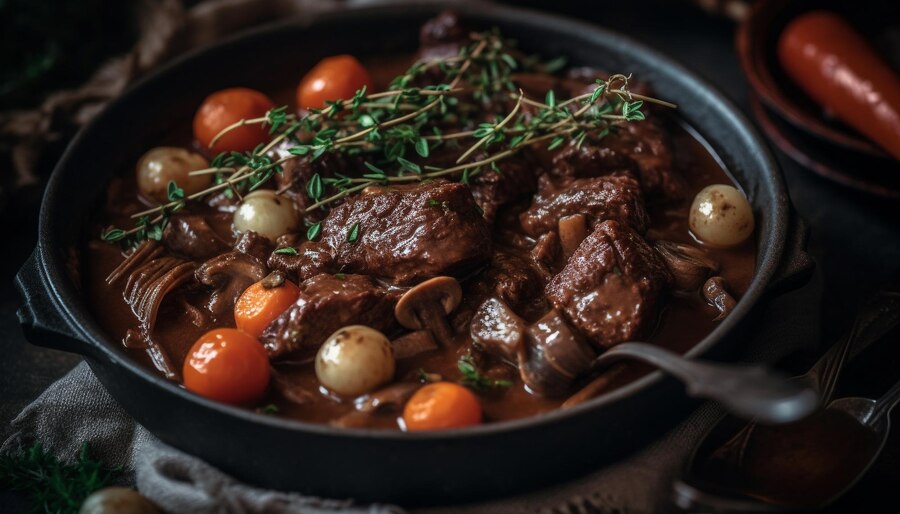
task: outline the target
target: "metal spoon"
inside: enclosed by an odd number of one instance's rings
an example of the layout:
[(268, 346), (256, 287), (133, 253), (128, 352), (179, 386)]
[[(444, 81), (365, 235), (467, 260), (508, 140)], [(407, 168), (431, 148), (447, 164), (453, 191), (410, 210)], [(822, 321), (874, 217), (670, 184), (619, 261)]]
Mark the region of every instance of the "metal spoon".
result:
[(801, 419), (815, 410), (819, 406), (818, 396), (814, 390), (807, 385), (797, 381), (791, 381), (761, 366), (749, 365), (730, 365), (690, 359), (653, 345), (635, 342), (628, 342), (617, 345), (597, 358), (596, 365), (601, 366), (624, 359), (634, 359), (650, 364), (684, 382), (689, 395), (716, 401), (733, 414), (748, 419), (756, 419), (771, 423), (785, 423)]
[[(818, 392), (823, 403), (830, 402), (839, 375), (845, 361), (853, 358), (887, 333), (900, 322), (900, 292), (891, 291), (881, 291), (860, 310), (850, 331), (821, 357), (806, 374), (793, 378), (795, 382), (809, 386)], [(719, 496), (694, 485), (697, 479), (691, 475), (697, 464), (698, 456), (711, 452), (724, 442), (736, 442), (735, 447), (740, 448), (744, 447), (756, 426), (753, 422), (748, 424), (727, 415), (719, 419), (701, 439), (688, 461), (684, 478), (675, 480), (673, 484), (673, 501), (675, 505), (691, 512), (771, 512), (785, 509), (750, 499), (739, 499)]]

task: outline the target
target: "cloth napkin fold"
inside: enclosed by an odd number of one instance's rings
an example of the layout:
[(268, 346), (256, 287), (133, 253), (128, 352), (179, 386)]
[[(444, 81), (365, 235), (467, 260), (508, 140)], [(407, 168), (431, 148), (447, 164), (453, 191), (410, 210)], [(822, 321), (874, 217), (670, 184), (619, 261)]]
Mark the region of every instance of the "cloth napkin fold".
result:
[[(356, 513), (387, 514), (405, 512), (401, 507), (389, 505), (358, 505), (349, 500), (328, 500), (292, 493), (266, 490), (244, 484), (200, 460), (161, 442), (131, 418), (106, 391), (86, 363), (82, 362), (43, 393), (14, 419), (0, 453), (15, 451), (36, 440), (60, 459), (74, 460), (84, 441), (89, 443), (93, 455), (112, 465), (122, 465), (128, 472), (123, 479), (168, 512), (224, 513), (235, 514), (277, 513), (293, 514)], [(700, 436), (721, 413), (717, 406), (707, 403), (658, 441), (626, 460), (603, 468), (570, 482), (512, 497), (460, 506), (416, 510), (421, 514), (443, 514), (462, 510), (486, 514), (508, 514), (525, 512), (639, 514), (659, 512), (667, 502), (671, 482)], [(742, 361), (776, 363), (795, 352), (804, 352), (810, 357), (820, 349), (819, 318), (821, 282), (815, 279), (804, 288), (771, 301), (762, 316), (763, 321), (743, 353)]]

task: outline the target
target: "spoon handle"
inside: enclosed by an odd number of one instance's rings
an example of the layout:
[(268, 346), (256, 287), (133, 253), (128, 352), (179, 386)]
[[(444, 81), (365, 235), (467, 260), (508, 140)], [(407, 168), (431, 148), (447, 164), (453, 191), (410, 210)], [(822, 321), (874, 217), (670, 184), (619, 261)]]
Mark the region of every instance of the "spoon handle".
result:
[(884, 416), (890, 413), (893, 408), (900, 402), (900, 381), (898, 381), (881, 397), (877, 400), (870, 414), (866, 420), (866, 424), (873, 425), (879, 421)]
[(812, 412), (818, 405), (818, 397), (810, 388), (770, 372), (759, 366), (729, 365), (688, 359), (660, 347), (644, 343), (628, 342), (613, 347), (597, 359), (597, 365), (603, 365), (623, 359), (636, 359), (650, 364), (681, 380), (685, 385), (689, 395), (718, 401), (724, 408), (741, 417), (771, 423), (785, 423), (798, 420)]
[(893, 290), (881, 290), (859, 310), (849, 331), (840, 342), (832, 346), (815, 364), (807, 374), (809, 385), (818, 391), (823, 404), (827, 403), (831, 400), (837, 380), (845, 362), (859, 354), (882, 337), (900, 322), (900, 292)]

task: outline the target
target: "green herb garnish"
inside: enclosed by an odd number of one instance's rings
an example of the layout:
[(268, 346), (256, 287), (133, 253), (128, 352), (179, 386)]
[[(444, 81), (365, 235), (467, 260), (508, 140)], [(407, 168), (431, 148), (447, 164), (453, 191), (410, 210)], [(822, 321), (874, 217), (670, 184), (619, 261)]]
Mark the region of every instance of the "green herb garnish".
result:
[(509, 387), (513, 384), (510, 380), (492, 379), (481, 374), (477, 369), (470, 355), (464, 355), (459, 360), (457, 366), (463, 377), (462, 384), (473, 389), (480, 391), (503, 387)]
[(276, 249), (273, 253), (281, 255), (286, 255), (295, 256), (299, 254), (296, 248), (288, 246), (289, 247), (284, 247)]
[(0, 457), (0, 489), (23, 492), (31, 498), (34, 512), (59, 513), (76, 513), (87, 496), (96, 491), (112, 483), (123, 471), (121, 467), (110, 468), (101, 461), (91, 458), (88, 443), (83, 444), (77, 460), (73, 463), (60, 462), (56, 457), (44, 450), (40, 442), (17, 453)]
[(347, 242), (353, 243), (357, 241), (359, 236), (360, 227), (358, 222), (353, 224), (347, 234)]

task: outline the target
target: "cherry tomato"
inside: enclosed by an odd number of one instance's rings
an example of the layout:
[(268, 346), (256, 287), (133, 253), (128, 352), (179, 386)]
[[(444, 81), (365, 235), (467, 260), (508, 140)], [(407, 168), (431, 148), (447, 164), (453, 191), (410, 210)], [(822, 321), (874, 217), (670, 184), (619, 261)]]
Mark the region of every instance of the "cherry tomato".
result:
[(193, 122), (194, 136), (203, 148), (215, 153), (230, 151), (242, 152), (251, 150), (268, 138), (267, 129), (260, 124), (241, 126), (233, 129), (221, 137), (211, 149), (209, 144), (222, 130), (243, 119), (251, 119), (265, 116), (267, 112), (274, 107), (274, 103), (263, 93), (247, 88), (232, 88), (219, 91), (206, 98), (196, 113)]
[(185, 388), (203, 396), (226, 403), (239, 405), (248, 404), (260, 399), (266, 390), (270, 377), (270, 370), (268, 358), (264, 348), (255, 338), (239, 330), (227, 328), (210, 330), (196, 341), (185, 361), (183, 371)]
[(365, 68), (357, 59), (350, 55), (338, 55), (323, 59), (304, 76), (297, 89), (297, 103), (300, 108), (309, 109), (326, 107), (326, 100), (332, 101), (342, 99), (351, 99), (356, 91), (364, 86), (372, 88), (372, 81), (369, 74)]
[(263, 285), (263, 281), (254, 283), (244, 291), (235, 304), (234, 317), (237, 328), (255, 337), (259, 337), (268, 325), (296, 301), (300, 294), (300, 289), (292, 281), (286, 280), (280, 286), (267, 288)]
[(423, 386), (413, 395), (404, 407), (403, 420), (408, 431), (419, 431), (458, 428), (481, 423), (482, 413), (480, 404), (476, 396), (468, 389), (452, 382), (437, 382)]

